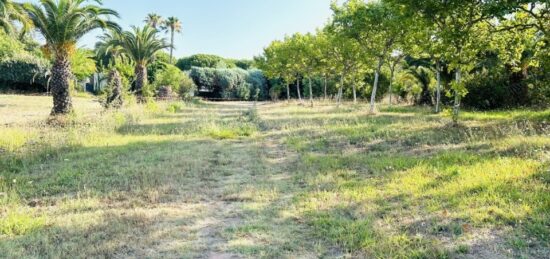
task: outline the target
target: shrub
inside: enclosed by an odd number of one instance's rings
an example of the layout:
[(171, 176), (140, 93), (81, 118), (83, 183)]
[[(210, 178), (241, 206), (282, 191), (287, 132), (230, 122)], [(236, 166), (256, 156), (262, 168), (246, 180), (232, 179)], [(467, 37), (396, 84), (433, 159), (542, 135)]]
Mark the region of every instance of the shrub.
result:
[(194, 92), (197, 88), (195, 84), (191, 78), (185, 73), (180, 70), (176, 67), (172, 65), (166, 65), (165, 69), (161, 71), (157, 75), (157, 79), (154, 83), (155, 89), (158, 90), (163, 87), (170, 87), (173, 92), (179, 94), (181, 97), (186, 98), (193, 96)]
[(197, 89), (197, 87), (191, 78), (185, 73), (183, 73), (183, 77), (181, 83), (180, 81), (179, 94), (182, 98), (187, 99), (194, 96), (194, 94)]
[(180, 85), (181, 83), (184, 79), (182, 79), (186, 76), (176, 67), (172, 65), (167, 65), (164, 69), (157, 73), (156, 80), (154, 84), (158, 90), (161, 87), (171, 87), (173, 91), (178, 92), (179, 92)]
[(203, 97), (229, 99), (249, 100), (258, 98), (263, 100), (269, 97), (268, 83), (262, 72), (259, 70), (244, 70), (239, 68), (229, 69), (201, 68), (193, 67), (190, 72), (190, 76), (200, 90), (199, 92)]
[(50, 64), (47, 60), (38, 55), (37, 52), (28, 51), (23, 43), (1, 32), (0, 33), (0, 88), (3, 84), (7, 88), (15, 90), (36, 91), (42, 91), (46, 90), (47, 82), (46, 78), (49, 70)]
[(71, 60), (71, 67), (73, 75), (79, 80), (84, 80), (88, 78), (96, 72), (96, 61), (92, 58), (94, 58), (94, 53), (89, 50), (79, 49), (72, 55)]
[(214, 55), (202, 54), (199, 54), (188, 57), (182, 58), (177, 61), (176, 66), (183, 71), (187, 71), (192, 69), (193, 67), (208, 68), (234, 68), (235, 64), (231, 60), (227, 60), (221, 57)]

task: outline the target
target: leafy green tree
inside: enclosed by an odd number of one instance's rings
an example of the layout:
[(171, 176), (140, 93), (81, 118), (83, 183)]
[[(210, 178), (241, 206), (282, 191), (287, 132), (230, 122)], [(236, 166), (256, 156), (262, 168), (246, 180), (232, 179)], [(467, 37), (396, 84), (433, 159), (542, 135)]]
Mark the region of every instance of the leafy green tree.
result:
[(372, 92), (370, 110), (372, 114), (375, 110), (376, 96), (382, 67), (385, 61), (392, 52), (396, 44), (403, 39), (405, 35), (404, 24), (406, 24), (405, 17), (401, 14), (399, 9), (385, 2), (366, 2), (362, 0), (349, 0), (340, 7), (333, 3), (334, 19), (335, 23), (344, 28), (344, 32), (350, 37), (358, 41), (366, 53), (377, 59), (374, 82)]
[(94, 59), (94, 53), (90, 50), (82, 49), (78, 49), (71, 57), (71, 69), (75, 77), (79, 80), (83, 80), (90, 77), (94, 73), (97, 71), (96, 63)]
[(470, 70), (475, 62), (476, 55), (486, 43), (479, 41), (486, 39), (487, 35), (486, 31), (480, 28), (481, 24), (496, 16), (495, 13), (485, 2), (477, 0), (450, 0), (446, 1), (432, 0), (415, 1), (411, 0), (392, 0), (405, 7), (405, 9), (416, 14), (420, 18), (437, 26), (433, 36), (440, 40), (442, 45), (444, 45), (446, 50), (443, 56), (449, 64), (449, 68), (455, 70), (455, 82), (451, 84), (453, 91), (454, 98), (453, 115), (453, 120), (456, 124), (458, 121), (461, 103), (461, 99), (467, 94), (463, 80), (463, 72)]
[(310, 104), (312, 108), (314, 104), (313, 99), (312, 79), (316, 74), (321, 58), (321, 53), (317, 43), (317, 37), (310, 33), (304, 35), (297, 33), (290, 38), (289, 44), (292, 44), (294, 51), (293, 65), (296, 69), (298, 71), (306, 77), (308, 81)]
[(162, 38), (158, 38), (158, 31), (151, 27), (147, 26), (142, 28), (134, 27), (133, 26), (131, 31), (126, 31), (121, 33), (113, 32), (102, 37), (102, 42), (98, 44), (100, 47), (108, 50), (111, 49), (116, 49), (118, 54), (130, 59), (135, 63), (135, 91), (139, 98), (143, 96), (143, 90), (148, 84), (147, 67), (154, 59), (156, 54), (160, 51), (169, 47), (170, 45)]
[(343, 93), (346, 83), (350, 83), (352, 87), (353, 97), (354, 103), (357, 103), (357, 88), (363, 84), (363, 80), (367, 72), (366, 64), (372, 60), (370, 56), (367, 55), (356, 39), (348, 37), (347, 29), (341, 22), (334, 22), (326, 27), (325, 30), (328, 40), (331, 44), (329, 48), (329, 54), (332, 58), (330, 62), (328, 62), (329, 70), (336, 72), (336, 74), (340, 75), (340, 80), (338, 96), (338, 104), (340, 104), (343, 96)]
[(174, 17), (168, 17), (163, 23), (162, 28), (170, 33), (170, 38), (171, 42), (170, 49), (170, 64), (172, 64), (173, 60), (173, 52), (175, 47), (174, 43), (175, 37), (175, 33), (181, 33), (182, 29), (182, 24), (180, 20), (178, 18)]
[(183, 58), (182, 58), (177, 61), (176, 66), (183, 71), (189, 71), (192, 67), (209, 68), (233, 68), (232, 62), (228, 62), (223, 58), (215, 55), (203, 54), (198, 54)]
[(287, 72), (285, 69), (287, 61), (285, 59), (284, 44), (280, 41), (273, 41), (268, 47), (264, 48), (263, 54), (255, 59), (257, 64), (258, 64), (259, 68), (263, 70), (269, 78), (277, 79), (281, 78), (285, 81), (286, 87), (286, 92), (287, 100), (290, 100), (290, 83), (292, 79), (288, 80), (288, 77), (285, 78)]
[(149, 13), (144, 21), (147, 25), (157, 30), (161, 28), (161, 27), (164, 23), (164, 19), (159, 15), (155, 13)]
[(86, 0), (41, 0), (40, 4), (34, 4), (26, 3), (24, 7), (33, 25), (45, 39), (46, 44), (43, 48), (45, 52), (55, 60), (51, 72), (51, 87), (54, 106), (52, 111), (52, 115), (63, 114), (69, 113), (72, 109), (72, 103), (69, 89), (72, 76), (70, 60), (76, 49), (76, 44), (78, 40), (89, 32), (98, 28), (105, 29), (109, 28), (116, 29), (120, 29), (118, 25), (108, 19), (112, 16), (118, 16), (118, 13), (109, 9), (103, 8), (99, 5), (87, 4)]

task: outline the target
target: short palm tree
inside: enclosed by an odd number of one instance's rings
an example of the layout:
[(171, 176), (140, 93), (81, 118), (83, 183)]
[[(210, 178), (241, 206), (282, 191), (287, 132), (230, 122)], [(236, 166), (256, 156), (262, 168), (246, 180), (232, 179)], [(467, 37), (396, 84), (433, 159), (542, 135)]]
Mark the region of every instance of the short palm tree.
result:
[(6, 33), (11, 34), (17, 31), (14, 21), (18, 22), (22, 25), (21, 32), (23, 33), (27, 32), (30, 28), (31, 24), (27, 15), (23, 9), (23, 5), (19, 3), (16, 3), (11, 0), (0, 0), (0, 29), (4, 30)]
[(120, 31), (120, 27), (115, 23), (108, 20), (112, 15), (118, 17), (118, 13), (110, 9), (103, 8), (99, 5), (89, 4), (85, 4), (86, 0), (40, 0), (40, 4), (34, 4), (26, 3), (24, 7), (32, 23), (44, 38), (46, 43), (43, 49), (47, 55), (54, 59), (50, 81), (54, 106), (52, 110), (52, 115), (65, 114), (69, 113), (72, 109), (72, 102), (69, 89), (71, 78), (73, 77), (70, 64), (70, 57), (75, 52), (77, 41), (86, 34), (95, 29), (99, 28), (104, 29), (111, 28)]
[(170, 63), (174, 62), (173, 61), (173, 51), (175, 47), (174, 46), (174, 41), (175, 33), (181, 33), (182, 29), (182, 24), (180, 20), (178, 18), (174, 17), (170, 17), (165, 21), (164, 22), (163, 29), (170, 32), (171, 37), (170, 58)]
[(98, 46), (106, 49), (110, 49), (112, 53), (116, 53), (133, 61), (135, 65), (135, 91), (139, 98), (143, 96), (143, 88), (148, 84), (147, 79), (147, 66), (154, 58), (156, 53), (161, 50), (170, 47), (164, 38), (159, 38), (157, 30), (150, 26), (146, 26), (142, 28), (134, 27), (133, 26), (131, 31), (126, 31), (121, 33), (113, 32), (110, 34), (102, 37), (102, 41)]
[(153, 13), (149, 13), (151, 14), (148, 14), (145, 20), (145, 23), (151, 27), (155, 28), (153, 29), (159, 29), (161, 25), (162, 27), (163, 22), (164, 22), (162, 17), (160, 15)]

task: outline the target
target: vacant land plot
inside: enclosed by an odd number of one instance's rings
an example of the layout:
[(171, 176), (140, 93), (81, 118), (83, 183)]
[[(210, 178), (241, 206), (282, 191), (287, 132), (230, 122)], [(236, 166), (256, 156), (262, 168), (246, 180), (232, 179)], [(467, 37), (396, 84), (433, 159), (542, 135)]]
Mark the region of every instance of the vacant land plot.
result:
[(163, 103), (129, 107), (119, 111), (104, 111), (92, 98), (75, 99), (76, 113), (62, 123), (46, 123), (51, 99), (46, 97), (0, 96), (0, 257), (50, 257), (54, 258), (115, 257), (220, 258), (242, 257), (305, 258), (329, 257), (440, 258), (495, 258), (518, 257), (547, 258), (550, 252), (550, 111), (514, 111), (464, 114), (462, 127), (450, 127), (450, 118), (430, 113), (427, 109), (407, 107), (382, 108), (378, 115), (368, 115), (366, 105), (345, 105), (339, 109), (328, 103), (318, 103), (315, 108), (283, 103)]

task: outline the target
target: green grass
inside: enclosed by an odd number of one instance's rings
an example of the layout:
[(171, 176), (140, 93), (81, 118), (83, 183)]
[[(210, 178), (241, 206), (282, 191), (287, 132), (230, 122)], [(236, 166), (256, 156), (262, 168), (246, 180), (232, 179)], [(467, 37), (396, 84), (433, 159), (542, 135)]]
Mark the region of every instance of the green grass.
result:
[(47, 123), (50, 97), (0, 96), (0, 211), (0, 251), (6, 251), (0, 257), (54, 257), (71, 258), (94, 257), (181, 257), (188, 258), (225, 256), (283, 258), (311, 257), (427, 258), (486, 257), (545, 257), (550, 251), (550, 112), (523, 110), (486, 112), (463, 112), (461, 126), (453, 127), (447, 114), (435, 115), (426, 108), (401, 106), (381, 107), (378, 115), (369, 115), (367, 105), (345, 105), (339, 109), (329, 103), (320, 103), (313, 109), (293, 103), (270, 104), (182, 102), (156, 103), (126, 107), (119, 111), (105, 111), (90, 97), (75, 98), (76, 113), (58, 123)]

